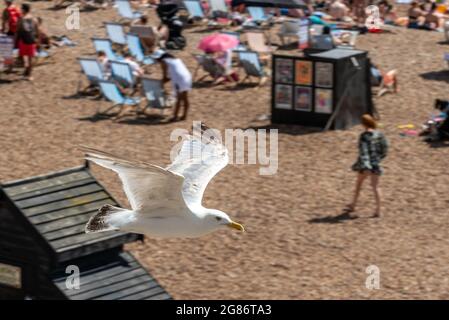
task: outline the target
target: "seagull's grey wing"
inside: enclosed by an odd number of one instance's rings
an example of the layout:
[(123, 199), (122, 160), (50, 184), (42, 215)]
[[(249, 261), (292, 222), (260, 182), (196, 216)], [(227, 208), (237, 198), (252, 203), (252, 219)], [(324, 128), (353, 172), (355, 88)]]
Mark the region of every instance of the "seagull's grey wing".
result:
[(157, 214), (157, 208), (174, 209), (169, 211), (177, 212), (178, 211), (183, 212), (182, 208), (186, 209), (186, 205), (182, 195), (182, 187), (184, 179), (181, 175), (174, 173), (160, 167), (143, 162), (136, 162), (117, 157), (109, 153), (86, 147), (80, 147), (86, 154), (86, 159), (106, 168), (113, 170), (118, 174), (122, 182), (125, 193), (133, 210), (139, 210), (149, 212), (153, 211)]
[(203, 194), (208, 184), (213, 177), (229, 163), (228, 151), (225, 146), (220, 143), (215, 142), (211, 140), (205, 141), (200, 138), (192, 136), (188, 136), (184, 141), (178, 154), (174, 161), (166, 169), (170, 171), (181, 175), (185, 177), (182, 190), (182, 193), (186, 203), (189, 207), (197, 205), (201, 205)]

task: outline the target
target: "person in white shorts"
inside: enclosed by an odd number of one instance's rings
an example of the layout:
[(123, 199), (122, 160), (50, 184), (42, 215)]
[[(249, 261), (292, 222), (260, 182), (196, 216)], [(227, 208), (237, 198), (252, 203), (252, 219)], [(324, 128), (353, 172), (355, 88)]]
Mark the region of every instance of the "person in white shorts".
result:
[(186, 119), (189, 107), (188, 93), (192, 88), (192, 76), (190, 72), (182, 61), (181, 59), (175, 57), (169, 53), (163, 52), (158, 50), (154, 55), (156, 60), (161, 63), (163, 74), (163, 83), (167, 82), (171, 80), (173, 89), (176, 94), (176, 104), (173, 116), (169, 121), (174, 121), (178, 120), (178, 114), (182, 104), (184, 108), (182, 116), (179, 120), (184, 120)]

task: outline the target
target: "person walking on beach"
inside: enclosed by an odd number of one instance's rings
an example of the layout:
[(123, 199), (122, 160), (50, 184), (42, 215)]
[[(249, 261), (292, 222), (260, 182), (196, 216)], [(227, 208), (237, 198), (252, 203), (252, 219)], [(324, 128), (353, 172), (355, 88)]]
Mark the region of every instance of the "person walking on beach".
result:
[(387, 156), (388, 148), (388, 142), (385, 137), (384, 134), (377, 130), (377, 121), (370, 115), (366, 114), (362, 116), (362, 124), (365, 128), (364, 132), (360, 135), (358, 144), (359, 150), (359, 155), (357, 161), (353, 164), (352, 169), (357, 172), (357, 176), (355, 192), (353, 197), (353, 201), (345, 208), (345, 211), (348, 215), (355, 210), (362, 185), (366, 178), (370, 178), (372, 188), (374, 193), (376, 204), (376, 209), (373, 217), (380, 217), (381, 199), (380, 191), (378, 186), (380, 177), (383, 171), (380, 165), (381, 161)]
[(26, 3), (21, 5), (21, 9), (23, 16), (19, 21), (16, 36), (19, 51), (19, 55), (23, 60), (25, 68), (24, 77), (28, 80), (32, 80), (31, 74), (32, 72), (33, 59), (36, 54), (38, 36), (38, 24), (35, 18), (30, 13), (31, 9), (30, 5)]
[(22, 14), (21, 13), (18, 7), (17, 7), (13, 4), (13, 0), (5, 0), (5, 3), (6, 7), (3, 11), (2, 16), (2, 21), (1, 32), (4, 33), (9, 36), (14, 36), (17, 30), (17, 28), (18, 22)]
[(188, 93), (192, 88), (192, 75), (181, 59), (175, 57), (169, 53), (158, 50), (154, 55), (156, 60), (161, 63), (163, 74), (163, 83), (167, 82), (171, 80), (173, 89), (176, 94), (176, 104), (173, 116), (169, 121), (174, 121), (178, 120), (178, 114), (182, 104), (184, 108), (183, 113), (180, 120), (185, 120), (190, 106), (188, 97)]

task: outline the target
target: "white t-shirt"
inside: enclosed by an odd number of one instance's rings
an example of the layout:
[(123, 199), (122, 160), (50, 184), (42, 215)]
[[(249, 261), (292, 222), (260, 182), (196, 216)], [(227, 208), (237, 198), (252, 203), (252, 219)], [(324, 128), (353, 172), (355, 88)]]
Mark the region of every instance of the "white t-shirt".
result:
[(169, 76), (171, 80), (174, 92), (179, 92), (190, 91), (192, 88), (192, 77), (190, 72), (180, 58), (165, 58), (164, 61), (167, 65)]
[(129, 64), (133, 73), (134, 76), (139, 76), (141, 68), (140, 68), (139, 64), (134, 61), (126, 59), (125, 58), (125, 62)]

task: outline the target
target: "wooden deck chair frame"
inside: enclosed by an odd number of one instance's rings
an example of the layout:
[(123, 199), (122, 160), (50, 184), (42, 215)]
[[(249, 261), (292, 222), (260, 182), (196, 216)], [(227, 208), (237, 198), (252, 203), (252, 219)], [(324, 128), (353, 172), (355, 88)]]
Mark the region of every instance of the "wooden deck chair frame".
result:
[[(194, 71), (192, 80), (201, 82), (209, 76), (210, 77), (214, 80), (218, 79), (221, 76), (225, 76), (225, 72), (224, 68), (213, 60), (213, 58), (203, 54), (201, 55), (196, 55), (194, 54), (193, 56), (197, 62), (197, 66)], [(207, 66), (204, 62), (207, 60), (210, 61), (210, 62), (212, 66), (217, 68), (217, 76), (216, 74), (215, 78), (213, 73), (207, 70)], [(196, 80), (196, 78), (200, 69), (204, 69), (203, 70), (206, 74), (201, 77), (200, 79)], [(220, 72), (219, 68), (223, 70)]]
[[(114, 109), (115, 108), (119, 107), (119, 110), (117, 114), (114, 118), (114, 121), (122, 117), (123, 115), (122, 113), (126, 105), (127, 106), (129, 105), (125, 103), (113, 103), (113, 105), (103, 111), (100, 111), (100, 105), (97, 106), (96, 114), (101, 115), (108, 115), (110, 111)], [(101, 82), (103, 82), (113, 84), (125, 100), (131, 97), (125, 96), (123, 96), (123, 92), (121, 91), (119, 86), (113, 81), (109, 80), (102, 80), (100, 81), (99, 82), (99, 87)], [(106, 96), (100, 86), (100, 89), (101, 95), (105, 97), (105, 99), (109, 101), (109, 100)], [(141, 99), (137, 98), (135, 99), (137, 103), (135, 105), (137, 110)]]
[[(244, 34), (246, 38), (247, 46), (250, 50), (250, 51), (254, 51), (259, 53), (261, 59), (265, 61), (269, 58), (269, 55), (273, 54), (277, 48), (271, 45), (270, 38), (266, 36), (265, 32), (259, 31), (245, 31)], [(261, 50), (263, 46), (267, 50)]]
[[(81, 64), (81, 69), (78, 81), (76, 92), (77, 95), (82, 94), (88, 94), (90, 90), (95, 89), (93, 88), (98, 89), (99, 81), (105, 79), (98, 79), (97, 83), (94, 82), (88, 79), (88, 77), (85, 73)], [(80, 60), (89, 61), (97, 64), (100, 71), (101, 71), (101, 68), (98, 62), (95, 58), (86, 58), (81, 57), (76, 59), (81, 63)], [(84, 78), (87, 78), (89, 83), (88, 84), (85, 88), (81, 89), (82, 83)], [(101, 97), (101, 94), (98, 94), (97, 97)]]
[(245, 81), (249, 80), (253, 77), (256, 77), (253, 75), (249, 74), (249, 72), (247, 72), (247, 68), (245, 63), (240, 60), (241, 55), (247, 53), (253, 54), (257, 56), (259, 63), (260, 68), (262, 68), (263, 75), (258, 76), (259, 80), (258, 84), (256, 88), (262, 87), (266, 82), (268, 78), (268, 77), (265, 73), (264, 67), (263, 66), (260, 60), (259, 54), (257, 52), (253, 51), (242, 51), (238, 53), (239, 59), (239, 63), (240, 69), (244, 68), (243, 69), (245, 73), (245, 77), (240, 81), (239, 80), (239, 84), (241, 84), (245, 83)]
[[(183, 2), (184, 4), (186, 14), (187, 12), (188, 19), (192, 19), (195, 23), (192, 25), (207, 25), (207, 24), (209, 20), (206, 14), (201, 6), (201, 1), (199, 0), (184, 0)], [(192, 15), (193, 11), (191, 12), (188, 8), (188, 4), (186, 4), (186, 2), (188, 3), (197, 2), (199, 5), (202, 11), (202, 16), (196, 16)]]
[(152, 82), (150, 81), (158, 82), (160, 83), (161, 91), (163, 91), (163, 84), (161, 80), (151, 78), (147, 77), (142, 77), (141, 82), (141, 91), (142, 95), (147, 102), (142, 111), (144, 114), (146, 109), (159, 109), (162, 116), (166, 109), (170, 109), (172, 107), (168, 102), (168, 100), (166, 96), (165, 97), (165, 92), (163, 92), (163, 99), (164, 101), (162, 102), (160, 107), (156, 107), (152, 106), (146, 95), (145, 84), (144, 82)]

